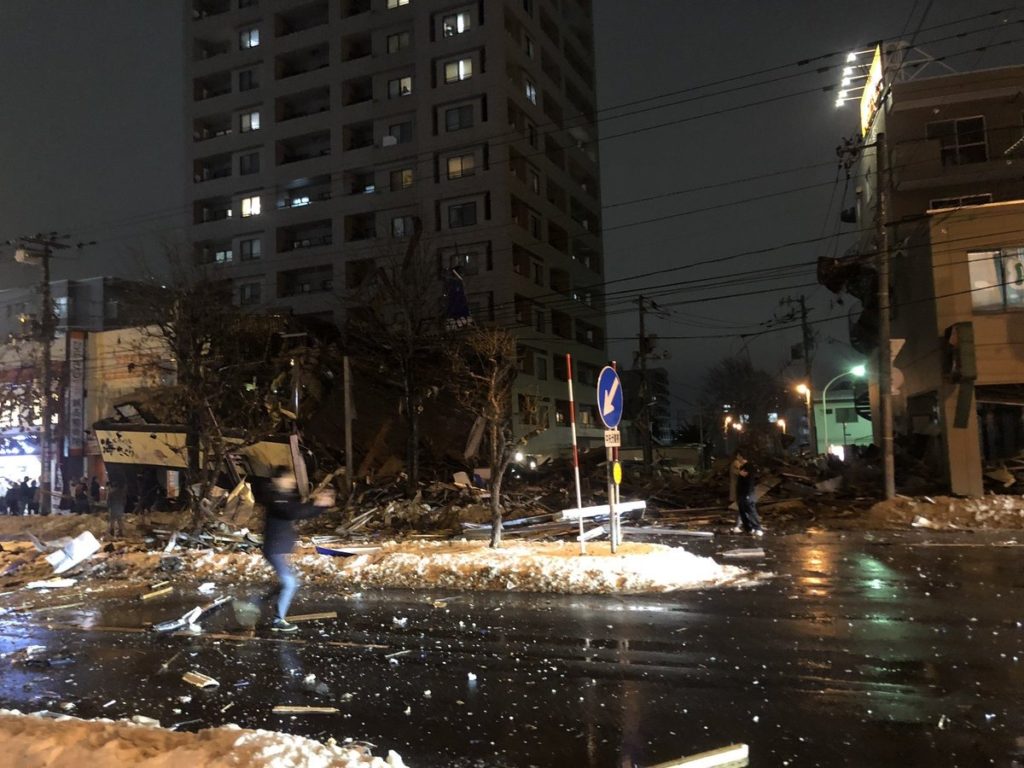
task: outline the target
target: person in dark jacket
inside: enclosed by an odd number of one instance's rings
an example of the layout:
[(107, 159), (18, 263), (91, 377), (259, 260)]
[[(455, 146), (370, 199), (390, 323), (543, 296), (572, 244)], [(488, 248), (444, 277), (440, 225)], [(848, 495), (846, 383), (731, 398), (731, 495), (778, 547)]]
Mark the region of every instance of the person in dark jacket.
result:
[(108, 519), (108, 532), (111, 537), (124, 538), (124, 523), (126, 511), (127, 491), (125, 485), (118, 479), (111, 479), (108, 484), (107, 495)]
[(756, 470), (753, 464), (744, 459), (738, 471), (736, 493), (741, 525), (744, 531), (759, 537), (763, 536), (764, 532), (759, 519), (754, 495), (757, 482)]
[(275, 470), (274, 477), (264, 487), (259, 500), (265, 508), (265, 519), (263, 549), (264, 556), (274, 570), (280, 583), (271, 630), (278, 632), (294, 632), (298, 627), (286, 620), (287, 613), (298, 586), (298, 580), (288, 560), (298, 538), (293, 521), (315, 517), (334, 503), (333, 495), (328, 493), (317, 495), (311, 503), (303, 503), (300, 498), (294, 473), (288, 468), (281, 467)]

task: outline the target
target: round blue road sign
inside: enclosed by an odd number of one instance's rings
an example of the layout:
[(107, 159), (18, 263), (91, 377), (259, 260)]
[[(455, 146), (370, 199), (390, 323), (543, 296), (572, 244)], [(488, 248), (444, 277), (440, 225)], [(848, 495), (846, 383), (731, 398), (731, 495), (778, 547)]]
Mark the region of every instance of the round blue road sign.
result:
[(610, 430), (617, 428), (621, 422), (623, 409), (623, 394), (620, 380), (616, 371), (609, 366), (605, 366), (600, 372), (597, 382), (597, 404), (600, 417), (606, 428)]

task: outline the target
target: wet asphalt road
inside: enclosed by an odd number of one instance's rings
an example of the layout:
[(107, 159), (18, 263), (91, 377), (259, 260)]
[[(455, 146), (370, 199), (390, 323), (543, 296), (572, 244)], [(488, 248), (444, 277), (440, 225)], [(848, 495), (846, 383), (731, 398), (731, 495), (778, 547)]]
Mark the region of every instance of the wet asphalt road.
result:
[[(372, 591), (343, 597), (303, 588), (292, 612), (339, 611), (339, 620), (303, 624), (299, 633), (284, 639), (261, 632), (252, 640), (160, 636), (130, 629), (176, 616), (202, 600), (184, 583), (176, 595), (146, 604), (114, 597), (83, 607), (0, 617), (0, 653), (40, 643), (52, 654), (72, 657), (68, 666), (35, 668), (0, 661), (0, 705), (32, 711), (74, 703), (73, 715), (116, 718), (142, 714), (188, 730), (228, 723), (300, 733), (322, 739), (352, 736), (401, 753), (409, 766), (644, 766), (739, 741), (751, 745), (751, 766), (1024, 766), (1024, 613), (1023, 548), (1008, 534), (912, 534), (817, 533), (767, 538), (765, 559), (738, 562), (774, 572), (776, 577), (751, 589), (715, 589), (648, 597), (586, 597)], [(688, 549), (705, 555), (752, 543), (746, 539), (718, 536), (713, 542), (685, 540)], [(337, 706), (341, 714), (281, 716), (270, 712), (275, 704)], [(220, 688), (201, 691), (180, 680), (190, 668), (217, 678)], [(209, 633), (229, 631), (233, 612), (224, 609), (203, 623)], [(103, 631), (68, 629), (71, 624), (126, 629)], [(17, 605), (18, 596), (7, 596), (0, 605)]]

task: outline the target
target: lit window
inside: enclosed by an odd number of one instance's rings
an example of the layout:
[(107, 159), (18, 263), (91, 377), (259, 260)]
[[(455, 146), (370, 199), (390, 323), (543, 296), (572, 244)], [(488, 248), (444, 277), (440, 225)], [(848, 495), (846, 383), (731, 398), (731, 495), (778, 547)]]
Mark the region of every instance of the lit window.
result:
[(412, 93), (412, 76), (406, 76), (388, 81), (388, 98), (396, 98), (406, 96)]
[(450, 132), (472, 127), (474, 124), (474, 113), (472, 105), (466, 105), (447, 109), (445, 113), (445, 121), (446, 131)]
[(528, 100), (535, 105), (537, 104), (537, 92), (536, 85), (529, 78), (525, 78), (524, 81), (525, 95)]
[(469, 79), (472, 75), (472, 61), (469, 57), (445, 64), (445, 83), (451, 83)]
[(233, 253), (231, 249), (219, 249), (214, 254), (214, 261), (217, 263), (223, 263), (230, 262), (233, 257)]
[(471, 26), (471, 17), (469, 12), (460, 12), (443, 17), (442, 22), (443, 37), (452, 37), (463, 33), (469, 30)]
[(260, 259), (261, 253), (261, 240), (252, 238), (241, 240), (239, 244), (240, 257), (243, 261)]
[(388, 53), (395, 53), (408, 47), (410, 43), (410, 33), (406, 31), (390, 35), (387, 38), (387, 49)]
[(310, 197), (307, 195), (303, 195), (292, 198), (290, 202), (290, 207), (302, 207), (306, 206), (310, 204)]
[(387, 0), (387, 8), (392, 9), (408, 5), (411, 0)]
[(1024, 248), (1009, 248), (1007, 249), (968, 253), (968, 259), (972, 305), (975, 310), (986, 311), (1000, 311), (1024, 306)]
[(393, 238), (404, 238), (413, 235), (414, 224), (412, 215), (392, 218), (391, 223), (391, 233)]
[(260, 35), (258, 27), (252, 27), (241, 30), (239, 34), (239, 44), (241, 49), (257, 48), (260, 44)]
[(474, 225), (477, 223), (476, 206), (476, 202), (466, 202), (468, 203), (456, 204), (449, 206), (448, 211), (448, 222), (449, 228), (456, 228)]
[(259, 215), (261, 212), (261, 198), (258, 196), (253, 196), (251, 197), (243, 198), (241, 202), (241, 213), (242, 217), (249, 217)]
[(404, 189), (413, 185), (413, 170), (409, 168), (392, 171), (390, 175), (390, 186), (392, 191)]
[(240, 128), (242, 133), (258, 130), (260, 127), (260, 114), (259, 110), (241, 114), (241, 123)]
[(473, 175), (475, 171), (475, 156), (470, 154), (447, 158), (447, 177), (450, 179), (456, 179), (468, 176)]

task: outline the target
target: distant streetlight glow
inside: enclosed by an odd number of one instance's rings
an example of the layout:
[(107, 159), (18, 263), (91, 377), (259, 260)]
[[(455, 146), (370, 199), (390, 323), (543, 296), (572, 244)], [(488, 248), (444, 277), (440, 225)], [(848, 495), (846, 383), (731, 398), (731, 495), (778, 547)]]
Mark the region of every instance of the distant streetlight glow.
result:
[(850, 376), (860, 378), (866, 374), (866, 367), (862, 364), (858, 364), (847, 371), (841, 372), (831, 379), (825, 386), (822, 393), (822, 403), (824, 427), (823, 435), (826, 449), (826, 453), (837, 453), (830, 450), (828, 438), (827, 396), (829, 386), (839, 379), (845, 376)]

